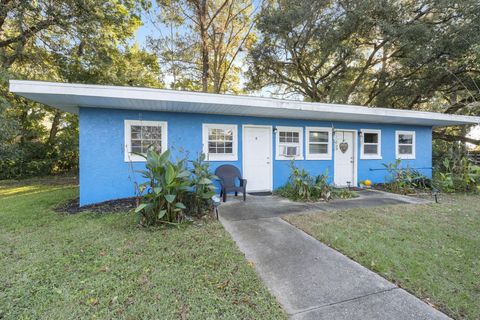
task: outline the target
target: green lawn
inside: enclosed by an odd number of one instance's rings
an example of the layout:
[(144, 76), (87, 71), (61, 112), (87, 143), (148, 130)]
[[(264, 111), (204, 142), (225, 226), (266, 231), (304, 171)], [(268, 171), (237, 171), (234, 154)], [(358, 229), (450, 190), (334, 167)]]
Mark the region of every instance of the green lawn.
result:
[(444, 196), (440, 204), (392, 206), (339, 212), (321, 213), (298, 216), (290, 216), (285, 219), (318, 239), (343, 253), (447, 313), (454, 318), (463, 319), (480, 319), (480, 196), (466, 195)]
[(205, 223), (186, 226), (179, 229), (143, 229), (135, 226), (135, 215), (126, 213), (96, 214), (87, 212), (74, 215), (65, 215), (52, 211), (51, 208), (76, 196), (79, 189), (60, 179), (54, 183), (38, 180), (21, 183), (0, 183), (0, 319), (60, 319), (99, 318), (132, 319), (147, 318), (170, 319), (282, 319), (286, 317), (275, 300), (263, 285), (252, 268), (219, 223), (213, 220)]

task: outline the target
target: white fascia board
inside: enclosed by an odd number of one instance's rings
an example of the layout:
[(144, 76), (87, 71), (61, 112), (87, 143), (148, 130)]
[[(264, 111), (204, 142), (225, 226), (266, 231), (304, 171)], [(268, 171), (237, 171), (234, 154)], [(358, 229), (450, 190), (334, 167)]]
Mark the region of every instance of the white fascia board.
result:
[[(21, 80), (10, 80), (10, 91), (33, 100), (70, 112), (78, 113), (78, 107), (98, 107), (91, 104), (87, 105), (79, 105), (74, 98), (98, 98), (99, 102), (105, 99), (131, 100), (128, 109), (137, 110), (148, 110), (155, 111), (155, 108), (144, 109), (141, 102), (135, 105), (135, 101), (158, 101), (209, 105), (250, 107), (249, 116), (267, 116), (276, 117), (278, 110), (286, 111), (291, 114), (295, 114), (294, 118), (302, 118), (300, 111), (305, 114), (304, 119), (310, 119), (312, 113), (318, 113), (333, 121), (332, 117), (337, 121), (351, 121), (351, 119), (345, 120), (342, 115), (349, 116), (356, 115), (364, 117), (372, 116), (372, 122), (405, 124), (418, 123), (422, 125), (433, 126), (480, 124), (480, 117), (444, 114), (440, 113), (348, 105), (336, 104), (316, 103), (260, 97), (171, 90), (133, 87), (60, 83), (52, 82)], [(240, 115), (227, 110), (224, 114)], [(176, 112), (175, 107), (170, 107), (170, 112)], [(119, 107), (112, 103), (111, 108)]]

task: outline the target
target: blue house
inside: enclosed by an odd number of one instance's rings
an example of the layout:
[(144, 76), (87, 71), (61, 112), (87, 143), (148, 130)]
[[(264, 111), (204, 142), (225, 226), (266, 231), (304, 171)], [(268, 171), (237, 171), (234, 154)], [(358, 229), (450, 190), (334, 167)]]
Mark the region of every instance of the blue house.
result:
[(304, 168), (313, 175), (327, 172), (331, 182), (338, 186), (354, 186), (366, 178), (376, 183), (385, 181), (387, 174), (383, 165), (401, 159), (401, 166), (418, 170), (427, 177), (432, 177), (432, 127), (480, 123), (480, 117), (473, 117), (426, 112), (345, 105), (303, 102), (256, 97), (141, 88), (12, 80), (9, 91), (46, 105), (79, 115), (80, 129), (80, 204), (84, 205), (114, 199), (134, 196), (134, 185), (140, 178), (135, 171), (144, 168), (143, 159), (133, 153), (142, 153), (152, 144), (162, 151), (170, 148), (174, 156), (187, 156), (192, 159), (203, 152), (213, 169), (222, 164), (234, 164), (248, 181), (247, 191), (271, 191), (285, 184), (290, 173), (289, 164), (293, 158), (297, 166)]

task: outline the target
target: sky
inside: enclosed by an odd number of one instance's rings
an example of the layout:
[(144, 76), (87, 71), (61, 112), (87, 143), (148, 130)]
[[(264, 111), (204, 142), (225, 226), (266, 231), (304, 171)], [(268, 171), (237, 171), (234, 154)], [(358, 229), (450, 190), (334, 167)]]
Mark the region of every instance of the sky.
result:
[(163, 28), (157, 24), (154, 24), (153, 21), (155, 21), (155, 17), (154, 13), (158, 11), (159, 9), (156, 3), (156, 1), (152, 1), (152, 7), (148, 13), (142, 12), (142, 19), (143, 25), (137, 30), (135, 39), (142, 47), (146, 47), (146, 40), (148, 36), (153, 36), (157, 35), (161, 32), (164, 32)]

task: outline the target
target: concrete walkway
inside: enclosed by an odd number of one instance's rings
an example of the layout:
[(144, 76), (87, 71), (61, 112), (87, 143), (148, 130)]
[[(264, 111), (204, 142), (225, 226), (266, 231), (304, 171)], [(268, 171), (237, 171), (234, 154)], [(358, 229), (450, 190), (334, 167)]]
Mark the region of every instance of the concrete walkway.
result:
[[(297, 213), (319, 209), (306, 205), (287, 202), (268, 207), (264, 204), (272, 204), (276, 197), (249, 197), (246, 203), (233, 201), (229, 204), (220, 206), (220, 220), (249, 260), (253, 262), (257, 271), (267, 286), (276, 297), (287, 313), (293, 319), (448, 319), (448, 317), (381, 277), (286, 222), (278, 216), (292, 208)], [(374, 205), (367, 195), (362, 201), (348, 200), (350, 207), (357, 207), (364, 203)], [(254, 213), (250, 207), (258, 209), (264, 207), (263, 212)], [(248, 211), (246, 219), (241, 209)], [(333, 210), (336, 208), (328, 207), (323, 210)], [(342, 200), (340, 207), (346, 205)], [(336, 204), (332, 201), (330, 207)]]
[(245, 203), (240, 195), (239, 197), (229, 196), (226, 203), (222, 203), (220, 210), (223, 218), (229, 220), (243, 220), (265, 218), (280, 217), (287, 214), (294, 214), (310, 212), (321, 212), (359, 208), (398, 204), (415, 204), (430, 203), (431, 201), (423, 199), (394, 194), (376, 190), (364, 190), (357, 192), (360, 197), (344, 200), (335, 200), (328, 202), (305, 203), (299, 202), (294, 202), (284, 198), (276, 196), (256, 196), (248, 195)]

